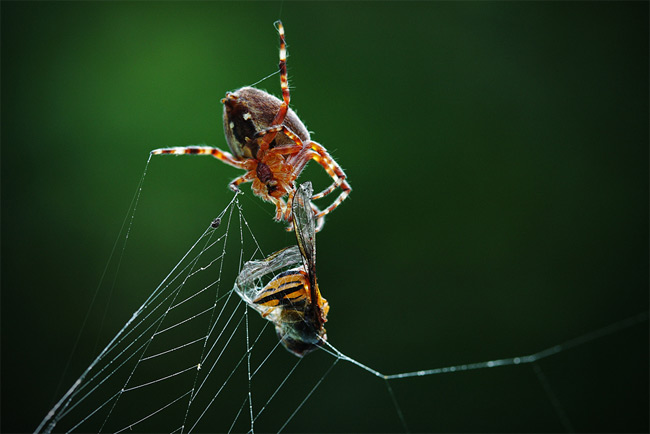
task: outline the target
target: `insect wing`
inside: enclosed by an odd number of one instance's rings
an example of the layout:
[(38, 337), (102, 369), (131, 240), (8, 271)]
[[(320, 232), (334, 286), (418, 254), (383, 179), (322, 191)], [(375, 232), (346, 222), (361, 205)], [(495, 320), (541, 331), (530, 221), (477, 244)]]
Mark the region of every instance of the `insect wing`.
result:
[(306, 269), (309, 270), (310, 274), (315, 273), (316, 252), (315, 243), (315, 217), (311, 205), (311, 199), (313, 191), (311, 182), (306, 182), (298, 187), (293, 199), (292, 208), (294, 228), (299, 248), (304, 260)]
[(257, 308), (253, 300), (257, 298), (259, 290), (265, 286), (261, 279), (268, 275), (274, 276), (281, 269), (300, 265), (302, 256), (298, 247), (293, 246), (281, 250), (262, 260), (249, 261), (246, 263), (237, 277), (234, 289), (240, 295), (242, 299), (252, 307)]
[(317, 286), (315, 264), (316, 259), (315, 234), (315, 216), (311, 204), (311, 199), (313, 191), (310, 181), (299, 186), (294, 196), (292, 204), (293, 222), (299, 249), (303, 257), (304, 266), (308, 274), (311, 305), (310, 307), (307, 321), (311, 326), (324, 333), (322, 326), (325, 319), (321, 304), (327, 302), (321, 297)]

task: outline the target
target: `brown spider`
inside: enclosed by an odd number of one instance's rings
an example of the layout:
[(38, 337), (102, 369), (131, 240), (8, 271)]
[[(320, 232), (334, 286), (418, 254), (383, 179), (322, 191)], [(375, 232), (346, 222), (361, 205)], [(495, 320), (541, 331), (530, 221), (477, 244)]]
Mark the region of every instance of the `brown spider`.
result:
[[(317, 219), (316, 232), (323, 228), (324, 216), (335, 209), (349, 195), (351, 188), (347, 182), (345, 173), (323, 146), (311, 140), (309, 132), (293, 110), (289, 108), (290, 96), (286, 64), (286, 47), (283, 24), (277, 20), (277, 28), (280, 38), (280, 56), (279, 69), (283, 100), (253, 87), (244, 87), (226, 95), (221, 101), (224, 105), (223, 117), (226, 140), (232, 154), (213, 147), (201, 146), (177, 147), (152, 150), (151, 154), (202, 154), (211, 155), (227, 164), (247, 171), (244, 175), (233, 180), (228, 186), (235, 192), (239, 191), (239, 185), (252, 180), (252, 192), (264, 200), (274, 203), (276, 207), (275, 220), (292, 222), (291, 204), (295, 190), (295, 181), (309, 161), (313, 159), (320, 164), (334, 181), (329, 187), (311, 198), (319, 199), (340, 188), (341, 192), (337, 199), (323, 211), (311, 204)], [(282, 198), (288, 195), (287, 202)]]

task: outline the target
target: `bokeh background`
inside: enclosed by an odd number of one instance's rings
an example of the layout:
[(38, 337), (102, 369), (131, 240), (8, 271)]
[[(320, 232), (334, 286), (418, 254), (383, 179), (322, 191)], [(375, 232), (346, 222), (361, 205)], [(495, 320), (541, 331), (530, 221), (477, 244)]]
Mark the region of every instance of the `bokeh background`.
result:
[[(120, 270), (109, 256), (152, 148), (206, 143), (225, 148), (219, 100), (226, 92), (258, 81), (276, 70), (278, 40), (272, 23), (280, 17), (286, 25), (293, 107), (346, 171), (354, 193), (332, 214), (318, 239), (319, 281), (331, 308), (327, 331), (332, 343), (347, 354), (383, 372), (395, 373), (532, 353), (648, 310), (648, 2), (508, 2), (214, 3), (2, 2), (2, 432), (30, 432), (232, 197), (225, 185), (239, 172), (210, 158), (157, 158), (151, 160)], [(412, 379), (391, 383), (411, 431), (561, 431), (565, 428), (530, 365)], [(576, 431), (648, 431), (648, 321), (539, 362), (559, 405)], [(294, 432), (402, 431), (383, 382), (350, 365), (338, 364), (286, 429)], [(274, 208), (247, 193), (241, 201), (266, 253), (290, 244), (292, 236), (270, 220)], [(107, 262), (109, 268), (67, 369), (67, 363)], [(324, 186), (327, 181), (318, 167), (312, 167), (302, 176)], [(277, 75), (258, 86), (280, 95)]]

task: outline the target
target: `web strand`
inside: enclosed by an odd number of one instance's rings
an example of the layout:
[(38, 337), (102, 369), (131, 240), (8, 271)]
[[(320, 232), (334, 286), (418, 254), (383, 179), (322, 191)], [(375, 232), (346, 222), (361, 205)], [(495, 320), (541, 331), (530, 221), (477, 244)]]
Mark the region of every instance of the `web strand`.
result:
[(332, 351), (331, 354), (342, 360), (349, 362), (378, 377), (387, 380), (392, 380), (450, 373), (481, 369), (533, 363), (559, 353), (590, 342), (636, 325), (648, 320), (648, 312), (644, 312), (637, 315), (609, 325), (597, 330), (540, 351), (533, 354), (466, 364), (455, 365), (438, 368), (416, 371), (386, 375), (363, 364), (347, 356), (338, 350), (328, 342), (323, 343)]
[[(85, 328), (100, 289), (103, 283), (112, 259), (120, 240), (127, 221), (129, 221), (128, 229), (124, 241), (118, 262), (118, 269), (125, 251), (129, 235), (135, 215), (137, 204), (141, 195), (148, 167), (151, 160), (151, 154), (146, 163), (144, 170), (119, 231), (108, 258), (107, 263), (103, 271), (98, 284), (93, 293), (92, 299), (78, 333), (76, 339), (61, 376), (61, 379), (57, 388), (57, 393), (60, 388)], [(79, 385), (85, 374), (93, 367), (92, 362), (87, 371), (73, 385), (66, 393), (53, 407), (45, 418), (44, 418), (36, 429), (37, 433), (45, 428), (45, 424), (51, 421), (56, 412), (68, 397)], [(116, 283), (114, 279), (112, 286)]]
[(573, 433), (575, 431), (559, 400), (553, 391), (548, 381), (541, 368), (537, 362), (533, 362), (532, 365), (533, 369), (545, 392), (564, 428), (566, 432)]
[[(264, 252), (247, 220), (237, 194), (219, 215), (223, 222), (218, 228), (208, 227), (199, 237), (42, 421), (37, 430), (49, 432), (62, 421), (69, 420), (67, 431), (103, 431), (148, 430), (148, 424), (175, 414), (170, 431), (185, 433), (204, 430), (253, 431), (264, 429), (266, 420), (272, 420), (283, 432), (305, 407), (341, 360), (384, 381), (397, 420), (404, 431), (409, 431), (409, 423), (391, 383), (398, 380), (499, 367), (530, 364), (542, 389), (566, 431), (573, 431), (573, 425), (539, 362), (548, 358), (648, 321), (648, 312), (642, 313), (530, 354), (400, 373), (385, 374), (341, 352), (329, 341), (323, 341), (321, 354), (298, 359), (284, 351), (277, 351), (281, 344), (267, 321), (249, 313), (249, 309), (230, 287), (224, 292), (221, 284), (231, 285), (231, 278), (225, 276), (241, 270), (247, 260), (265, 258)], [(321, 374), (312, 375), (318, 356), (328, 364)], [(143, 404), (141, 410), (128, 415), (133, 401)], [(301, 378), (304, 369), (310, 373), (307, 381)], [(224, 423), (223, 427), (212, 426), (214, 419)], [(278, 359), (286, 369), (278, 372)], [(300, 393), (295, 392), (296, 386), (303, 386)]]

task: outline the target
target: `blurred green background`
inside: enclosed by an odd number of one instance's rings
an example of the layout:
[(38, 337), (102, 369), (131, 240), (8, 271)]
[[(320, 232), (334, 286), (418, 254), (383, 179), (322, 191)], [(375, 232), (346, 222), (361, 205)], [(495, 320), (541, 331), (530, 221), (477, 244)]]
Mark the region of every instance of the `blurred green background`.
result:
[[(648, 2), (506, 2), (214, 3), (2, 2), (2, 432), (31, 431), (230, 199), (227, 183), (240, 172), (210, 158), (152, 158), (114, 291), (108, 296), (116, 265), (113, 261), (65, 376), (63, 371), (152, 148), (198, 144), (226, 147), (222, 132), (220, 99), (227, 91), (256, 82), (276, 70), (278, 39), (272, 23), (280, 17), (286, 26), (293, 108), (346, 171), (354, 192), (330, 217), (318, 239), (319, 284), (331, 307), (327, 330), (331, 342), (347, 354), (383, 372), (394, 373), (531, 353), (648, 310)], [(391, 384), (411, 431), (562, 431), (564, 427), (530, 365), (397, 381)], [(648, 431), (648, 322), (539, 362), (562, 410), (576, 431)], [(290, 431), (398, 431), (402, 429), (382, 382), (353, 366), (339, 364), (286, 429)], [(254, 198), (246, 186), (242, 202), (266, 253), (291, 244), (292, 237), (271, 221), (273, 207)], [(312, 164), (300, 180), (313, 179), (317, 187), (327, 185), (322, 170)], [(279, 95), (279, 79), (275, 75), (258, 86)]]

